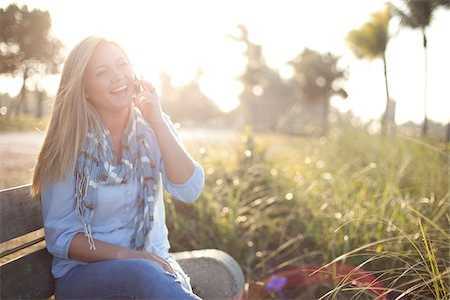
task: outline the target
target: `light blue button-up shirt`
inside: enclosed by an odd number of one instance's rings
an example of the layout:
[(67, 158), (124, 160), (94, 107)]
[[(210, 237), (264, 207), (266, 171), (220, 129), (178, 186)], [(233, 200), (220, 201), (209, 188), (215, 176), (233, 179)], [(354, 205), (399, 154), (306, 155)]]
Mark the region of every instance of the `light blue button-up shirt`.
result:
[[(75, 266), (87, 263), (82, 261), (75, 260), (68, 257), (69, 246), (74, 235), (79, 232), (83, 233), (83, 225), (76, 212), (75, 187), (75, 175), (70, 173), (64, 181), (60, 181), (43, 188), (41, 195), (42, 212), (47, 250), (53, 255), (52, 268), (52, 273), (55, 278), (59, 278)], [(98, 185), (96, 208), (92, 221), (92, 234), (94, 239), (125, 247), (131, 248), (131, 237), (134, 231), (134, 218), (137, 212), (138, 179), (136, 178), (127, 183), (113, 186)], [(194, 160), (195, 167), (194, 172), (188, 180), (181, 184), (172, 183), (167, 177), (162, 159), (157, 157), (161, 162), (160, 174), (163, 186), (174, 198), (184, 202), (193, 202), (200, 196), (204, 183), (204, 173), (200, 164)], [(165, 221), (165, 212), (162, 188), (160, 184), (156, 196), (154, 215), (154, 222), (150, 237), (152, 252), (170, 261), (169, 250), (168, 231)], [(179, 137), (174, 126), (169, 117), (165, 114), (165, 120), (175, 137), (180, 142)]]

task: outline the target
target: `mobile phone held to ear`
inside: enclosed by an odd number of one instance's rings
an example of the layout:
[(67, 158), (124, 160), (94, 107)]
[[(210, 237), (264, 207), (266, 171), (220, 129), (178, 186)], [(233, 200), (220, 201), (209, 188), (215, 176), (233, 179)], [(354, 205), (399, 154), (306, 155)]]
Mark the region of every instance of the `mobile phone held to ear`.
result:
[(141, 90), (140, 84), (138, 83), (134, 83), (134, 89), (136, 97), (140, 92)]
[(134, 85), (134, 89), (136, 96), (139, 92), (140, 94), (141, 88), (141, 87), (136, 76), (134, 78), (135, 80)]

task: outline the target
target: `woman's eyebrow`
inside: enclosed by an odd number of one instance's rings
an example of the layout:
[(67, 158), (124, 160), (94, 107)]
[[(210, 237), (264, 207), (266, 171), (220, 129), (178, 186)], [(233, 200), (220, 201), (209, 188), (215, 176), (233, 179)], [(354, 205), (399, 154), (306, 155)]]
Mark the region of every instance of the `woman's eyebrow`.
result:
[[(107, 64), (101, 64), (103, 65), (99, 65), (95, 67), (96, 70), (100, 68), (105, 68), (109, 65)], [(121, 60), (126, 60), (122, 57), (120, 57), (116, 59), (115, 62), (116, 63), (120, 61)]]

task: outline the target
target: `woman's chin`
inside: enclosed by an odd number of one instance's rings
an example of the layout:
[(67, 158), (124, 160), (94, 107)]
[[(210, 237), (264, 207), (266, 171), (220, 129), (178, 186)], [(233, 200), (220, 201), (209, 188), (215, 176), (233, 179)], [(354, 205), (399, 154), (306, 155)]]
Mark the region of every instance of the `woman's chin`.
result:
[(111, 106), (111, 108), (118, 109), (122, 109), (126, 108), (130, 106), (132, 102), (132, 95), (127, 95), (120, 97), (116, 96), (110, 97), (109, 102)]

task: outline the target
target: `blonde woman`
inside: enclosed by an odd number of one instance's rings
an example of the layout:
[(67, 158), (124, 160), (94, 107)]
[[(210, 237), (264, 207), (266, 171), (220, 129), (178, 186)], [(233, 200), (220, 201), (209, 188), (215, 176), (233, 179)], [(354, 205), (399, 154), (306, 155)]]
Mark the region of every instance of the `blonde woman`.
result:
[(75, 46), (69, 55), (65, 64), (44, 142), (35, 167), (32, 190), (33, 194), (41, 199), (46, 242), (48, 250), (53, 256), (52, 273), (55, 279), (55, 295), (56, 299), (81, 298), (200, 299), (192, 292), (188, 277), (177, 262), (169, 255), (168, 231), (166, 227), (162, 188), (166, 189), (176, 199), (187, 202), (193, 202), (200, 196), (204, 182), (204, 173), (202, 168), (185, 150), (169, 117), (162, 112), (158, 96), (150, 82), (137, 80), (126, 54), (118, 44), (98, 37), (88, 37)]

